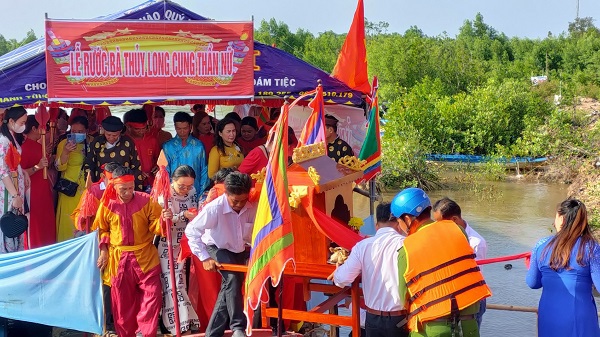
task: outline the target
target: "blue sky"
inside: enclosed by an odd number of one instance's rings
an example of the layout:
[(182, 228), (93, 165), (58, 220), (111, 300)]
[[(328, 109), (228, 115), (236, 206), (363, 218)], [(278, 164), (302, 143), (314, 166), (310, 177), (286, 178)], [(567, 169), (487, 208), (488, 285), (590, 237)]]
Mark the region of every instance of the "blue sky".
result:
[[(403, 32), (411, 26), (416, 25), (427, 35), (434, 36), (446, 32), (453, 37), (466, 19), (473, 19), (477, 12), (481, 12), (486, 23), (509, 36), (544, 38), (550, 30), (555, 35), (567, 30), (568, 22), (573, 21), (576, 16), (576, 8), (577, 0), (373, 0), (365, 0), (365, 17), (374, 22), (385, 21), (390, 24), (389, 32)], [(304, 28), (316, 34), (327, 30), (342, 33), (348, 30), (356, 5), (356, 0), (176, 0), (176, 2), (199, 14), (218, 20), (249, 20), (254, 16), (255, 22), (273, 17), (288, 24), (293, 31), (299, 28)], [(140, 4), (142, 0), (3, 0), (1, 34), (8, 38), (22, 39), (30, 28), (40, 37), (43, 28), (44, 14), (48, 13), (49, 17), (59, 19), (84, 19), (108, 14)], [(580, 0), (580, 17), (591, 17), (600, 20), (600, 0)], [(594, 22), (599, 27), (600, 22)]]

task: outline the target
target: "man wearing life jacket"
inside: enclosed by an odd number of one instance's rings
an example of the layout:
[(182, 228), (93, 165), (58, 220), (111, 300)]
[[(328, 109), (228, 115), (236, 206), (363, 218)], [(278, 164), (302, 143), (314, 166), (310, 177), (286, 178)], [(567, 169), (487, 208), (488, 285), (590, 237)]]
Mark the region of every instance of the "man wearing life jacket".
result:
[[(485, 239), (478, 233), (462, 218), (460, 206), (454, 201), (446, 197), (445, 197), (433, 203), (433, 217), (435, 221), (447, 220), (451, 220), (458, 225), (463, 228), (468, 238), (469, 244), (473, 249), (477, 260), (485, 259), (487, 254), (487, 244)], [(480, 309), (477, 315), (478, 326), (481, 327), (482, 317), (486, 310), (486, 302), (485, 299), (480, 302)]]
[(401, 298), (407, 298), (408, 317), (401, 324), (407, 324), (411, 337), (447, 337), (460, 336), (479, 337), (479, 332), (476, 316), (479, 310), (479, 302), (483, 299), (489, 297), (491, 293), (475, 261), (475, 254), (469, 244), (464, 230), (453, 222), (448, 220), (434, 222), (431, 218), (431, 201), (423, 190), (416, 188), (408, 188), (397, 194), (392, 201), (391, 212), (398, 220), (399, 226), (409, 233), (398, 253), (399, 291)]

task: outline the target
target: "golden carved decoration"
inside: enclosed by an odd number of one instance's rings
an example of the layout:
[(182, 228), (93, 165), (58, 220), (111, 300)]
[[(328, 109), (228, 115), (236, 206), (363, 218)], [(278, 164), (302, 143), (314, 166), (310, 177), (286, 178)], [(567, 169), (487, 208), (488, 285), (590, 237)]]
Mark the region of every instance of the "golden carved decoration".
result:
[(320, 181), (320, 176), (316, 170), (313, 166), (309, 166), (307, 173), (315, 185), (318, 185)]
[(359, 160), (357, 157), (353, 156), (345, 156), (338, 161), (338, 163), (355, 171), (362, 171), (364, 166), (367, 164), (366, 160)]
[(314, 144), (302, 146), (295, 148), (293, 153), (292, 158), (295, 163), (299, 163), (325, 155), (325, 145), (322, 141)]
[(307, 186), (292, 186), (292, 190), (289, 197), (289, 201), (290, 207), (294, 208), (295, 209), (299, 207), (301, 203), (301, 199), (306, 196), (308, 195), (308, 191)]
[(255, 180), (257, 184), (261, 184), (264, 182), (266, 174), (266, 167), (263, 167), (261, 171), (257, 171), (257, 172), (250, 175), (251, 178)]

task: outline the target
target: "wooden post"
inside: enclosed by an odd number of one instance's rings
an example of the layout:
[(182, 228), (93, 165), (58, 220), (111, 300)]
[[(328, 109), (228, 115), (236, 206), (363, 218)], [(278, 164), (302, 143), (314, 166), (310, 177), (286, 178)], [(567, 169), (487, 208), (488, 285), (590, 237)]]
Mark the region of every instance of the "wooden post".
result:
[(54, 144), (54, 138), (56, 131), (56, 122), (50, 121), (50, 143), (53, 144)]
[[(181, 329), (179, 315), (179, 310), (177, 292), (177, 282), (175, 274), (175, 268), (174, 264), (178, 262), (174, 258), (173, 246), (172, 241), (172, 230), (173, 224), (171, 218), (165, 221), (167, 226), (166, 235), (168, 247), (169, 269), (171, 285), (171, 294), (173, 302), (174, 308), (174, 314), (176, 333), (176, 337), (181, 337)], [(165, 198), (164, 204), (165, 204), (164, 208), (167, 209), (169, 208), (169, 201)]]
[(360, 321), (360, 295), (359, 280), (355, 280), (352, 284), (351, 289), (352, 313), (351, 311), (352, 321), (352, 337), (360, 337), (361, 332)]
[[(46, 135), (45, 124), (43, 127), (39, 128), (40, 133), (42, 142), (41, 144), (42, 146), (42, 156), (46, 158), (47, 157), (46, 148)], [(47, 167), (44, 167), (43, 170), (43, 179), (48, 179), (47, 174)]]

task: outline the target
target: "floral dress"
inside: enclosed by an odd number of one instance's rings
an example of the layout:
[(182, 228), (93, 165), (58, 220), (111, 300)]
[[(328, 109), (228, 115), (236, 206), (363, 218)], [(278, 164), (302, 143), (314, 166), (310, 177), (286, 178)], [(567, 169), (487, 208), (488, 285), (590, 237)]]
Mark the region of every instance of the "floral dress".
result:
[[(194, 187), (184, 196), (177, 195), (171, 186), (171, 197), (169, 205), (173, 213), (172, 241), (174, 258), (177, 259), (181, 250), (180, 241), (184, 234), (188, 221), (183, 215), (184, 211), (198, 207), (198, 203)], [(160, 259), (161, 271), (161, 279), (163, 287), (163, 298), (162, 317), (163, 323), (168, 330), (174, 335), (176, 334), (174, 315), (174, 307), (172, 297), (172, 287), (170, 279), (168, 252), (168, 245), (166, 237), (162, 237), (158, 245), (158, 251)], [(199, 328), (199, 322), (198, 317), (191, 303), (186, 290), (186, 281), (185, 262), (180, 262), (175, 265), (175, 278), (177, 281), (177, 292), (179, 312), (180, 325), (182, 332)], [(160, 202), (162, 206), (165, 203)]]
[[(24, 250), (24, 242), (25, 238), (24, 234), (15, 238), (6, 238), (0, 229), (0, 254)], [(0, 179), (11, 176), (11, 172), (6, 162), (6, 156), (11, 145), (10, 140), (6, 137), (0, 134)], [(8, 192), (3, 182), (0, 182), (0, 216), (12, 208), (12, 197)], [(21, 196), (25, 196), (25, 185), (24, 172), (19, 164), (17, 169), (18, 175), (18, 191)], [(18, 144), (17, 147), (18, 152), (21, 153), (21, 148)]]

